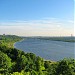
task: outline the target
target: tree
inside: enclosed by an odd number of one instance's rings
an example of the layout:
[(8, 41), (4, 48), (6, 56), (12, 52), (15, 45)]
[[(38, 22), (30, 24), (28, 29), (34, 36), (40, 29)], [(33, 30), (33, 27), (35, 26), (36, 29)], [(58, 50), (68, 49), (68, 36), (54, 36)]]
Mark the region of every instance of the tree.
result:
[(17, 59), (17, 65), (18, 71), (24, 70), (26, 66), (26, 64), (28, 61), (28, 59), (23, 55)]
[(46, 69), (44, 67), (44, 63), (43, 59), (38, 56), (36, 59), (36, 63), (35, 61), (36, 66), (36, 70), (39, 71)]
[(57, 67), (56, 71), (58, 75), (74, 75), (75, 73), (75, 60), (71, 59), (64, 59), (60, 61)]
[(12, 64), (11, 65), (11, 60), (7, 55), (0, 51), (0, 71), (3, 72), (8, 71), (9, 67), (10, 68)]

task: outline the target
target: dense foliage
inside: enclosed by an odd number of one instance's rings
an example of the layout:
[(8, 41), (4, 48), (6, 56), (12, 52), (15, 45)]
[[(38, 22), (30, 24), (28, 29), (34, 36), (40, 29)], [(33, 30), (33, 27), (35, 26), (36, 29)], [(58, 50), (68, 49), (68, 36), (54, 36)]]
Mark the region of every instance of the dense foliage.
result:
[[(19, 39), (19, 40), (22, 39), (16, 36), (7, 36), (9, 37), (3, 36), (5, 37), (5, 38), (2, 38), (1, 36), (2, 40), (1, 38), (0, 51), (0, 75), (75, 75), (75, 60), (73, 59), (68, 58), (70, 59), (64, 59), (56, 62), (52, 61), (44, 61), (43, 58), (40, 57), (35, 55), (36, 54), (30, 53), (26, 53), (20, 50), (16, 49), (12, 47), (10, 47), (7, 45), (5, 45), (11, 43), (10, 42), (10, 41), (7, 43), (7, 41), (6, 41), (8, 38), (8, 40), (11, 40), (12, 45), (14, 42), (12, 41)], [(2, 44), (5, 43), (6, 43), (6, 44)], [(6, 39), (5, 41), (5, 39), (6, 38)]]
[(13, 44), (18, 41), (22, 39), (23, 38), (13, 35), (0, 35), (0, 44), (10, 47), (13, 47)]

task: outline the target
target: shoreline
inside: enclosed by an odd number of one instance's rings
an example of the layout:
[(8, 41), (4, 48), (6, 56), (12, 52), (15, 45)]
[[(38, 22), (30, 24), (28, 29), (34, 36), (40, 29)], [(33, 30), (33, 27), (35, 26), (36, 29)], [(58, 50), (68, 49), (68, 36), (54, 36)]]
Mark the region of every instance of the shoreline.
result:
[(13, 43), (13, 48), (15, 48), (15, 44), (18, 42), (21, 42), (26, 39), (22, 39)]

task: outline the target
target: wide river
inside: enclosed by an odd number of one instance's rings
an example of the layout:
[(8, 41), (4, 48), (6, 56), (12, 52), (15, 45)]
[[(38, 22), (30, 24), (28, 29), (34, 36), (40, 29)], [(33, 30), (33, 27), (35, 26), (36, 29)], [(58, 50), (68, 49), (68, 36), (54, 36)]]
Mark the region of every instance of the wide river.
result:
[(67, 57), (67, 58), (71, 57), (69, 58), (75, 58), (75, 47), (74, 49), (75, 43), (66, 42), (58, 41), (45, 40), (35, 39), (25, 39), (25, 40), (18, 42), (17, 41), (14, 45), (15, 48), (22, 50), (26, 52), (27, 52), (31, 53), (29, 52), (36, 54), (38, 56), (40, 56), (46, 60), (50, 60), (57, 61)]

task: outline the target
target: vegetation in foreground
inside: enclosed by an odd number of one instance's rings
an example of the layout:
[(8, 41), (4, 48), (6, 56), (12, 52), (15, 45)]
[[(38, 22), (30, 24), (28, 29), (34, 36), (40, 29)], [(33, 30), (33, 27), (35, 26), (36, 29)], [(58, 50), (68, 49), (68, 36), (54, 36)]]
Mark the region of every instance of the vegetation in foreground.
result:
[[(18, 40), (22, 39), (22, 38), (15, 36), (13, 37), (13, 36), (9, 36), (8, 38), (8, 41), (6, 41), (7, 39), (6, 36), (2, 36), (4, 37), (0, 37), (1, 38), (0, 41), (0, 75), (75, 75), (75, 59), (71, 59), (69, 58), (61, 60), (56, 62), (48, 61), (44, 61), (43, 58), (40, 57), (35, 55), (36, 54), (30, 53), (26, 53), (20, 50), (16, 49), (12, 47), (14, 45), (10, 46), (8, 44), (12, 43), (13, 45), (14, 41), (15, 40), (16, 42), (16, 40), (19, 41), (16, 39), (20, 39)], [(13, 38), (9, 38), (11, 37)], [(6, 38), (5, 40), (4, 38), (5, 38)], [(14, 39), (13, 41), (12, 39), (13, 39)], [(10, 42), (9, 40), (10, 39)]]

